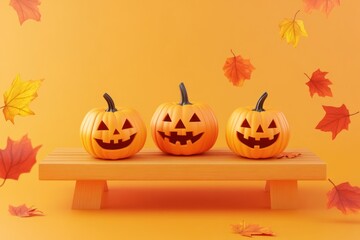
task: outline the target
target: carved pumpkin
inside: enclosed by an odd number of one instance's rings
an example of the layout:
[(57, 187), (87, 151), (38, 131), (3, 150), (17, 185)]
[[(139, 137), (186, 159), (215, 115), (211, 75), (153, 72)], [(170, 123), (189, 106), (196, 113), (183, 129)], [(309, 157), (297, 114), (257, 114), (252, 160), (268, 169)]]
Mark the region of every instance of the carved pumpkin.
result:
[(80, 129), (80, 136), (85, 150), (94, 157), (104, 159), (120, 159), (130, 157), (142, 149), (146, 139), (146, 127), (139, 114), (135, 110), (128, 108), (122, 108), (116, 109), (112, 99), (106, 92), (103, 96), (108, 104), (108, 109), (98, 108), (92, 110), (88, 112), (82, 122)]
[(217, 138), (218, 132), (218, 123), (212, 110), (208, 105), (200, 103), (190, 103), (185, 86), (182, 82), (180, 85), (181, 97), (181, 102), (179, 103), (173, 102), (161, 104), (157, 109), (154, 114), (151, 121), (151, 131), (153, 139), (156, 144), (163, 152), (175, 155), (190, 155), (203, 153), (211, 148), (214, 144)]
[(228, 121), (226, 129), (226, 140), (229, 147), (233, 152), (241, 156), (254, 159), (263, 158), (269, 158), (279, 154), (286, 148), (290, 136), (288, 123), (283, 113), (275, 110), (265, 110), (263, 107), (264, 102), (268, 94), (265, 92), (258, 101), (255, 109), (247, 108), (238, 108), (233, 112)]

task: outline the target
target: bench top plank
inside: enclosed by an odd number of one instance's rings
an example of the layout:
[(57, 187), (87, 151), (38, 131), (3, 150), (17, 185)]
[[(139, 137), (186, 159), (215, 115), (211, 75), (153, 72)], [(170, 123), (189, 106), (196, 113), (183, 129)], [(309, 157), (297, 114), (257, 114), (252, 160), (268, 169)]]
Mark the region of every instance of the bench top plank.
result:
[(158, 150), (152, 149), (144, 149), (129, 159), (117, 160), (101, 160), (93, 158), (81, 148), (58, 148), (45, 157), (39, 164), (39, 178), (42, 180), (287, 180), (291, 179), (298, 180), (322, 180), (326, 179), (326, 163), (313, 153), (305, 149), (293, 149), (292, 152), (300, 152), (302, 155), (296, 158), (290, 159), (284, 158), (280, 159), (252, 160), (240, 157), (233, 154), (230, 150), (224, 149), (213, 149), (201, 155), (187, 156), (174, 156), (165, 154)]

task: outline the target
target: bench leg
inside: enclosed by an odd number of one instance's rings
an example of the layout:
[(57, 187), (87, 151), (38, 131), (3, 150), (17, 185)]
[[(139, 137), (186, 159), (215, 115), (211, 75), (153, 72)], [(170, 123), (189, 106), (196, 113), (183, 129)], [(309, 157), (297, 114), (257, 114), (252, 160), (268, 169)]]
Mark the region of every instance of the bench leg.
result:
[(270, 192), (271, 209), (292, 209), (297, 208), (298, 204), (297, 187), (297, 181), (295, 180), (270, 180), (268, 181), (267, 182), (267, 187)]
[(102, 199), (104, 191), (107, 191), (107, 182), (104, 180), (77, 180), (76, 183), (74, 195), (72, 208), (75, 209), (101, 209), (102, 201)]

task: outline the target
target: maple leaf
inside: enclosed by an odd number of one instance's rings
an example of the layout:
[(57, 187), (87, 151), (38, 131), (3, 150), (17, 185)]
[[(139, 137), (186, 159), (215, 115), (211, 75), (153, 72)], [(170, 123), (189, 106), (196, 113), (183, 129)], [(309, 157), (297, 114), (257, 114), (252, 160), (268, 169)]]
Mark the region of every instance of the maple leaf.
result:
[(28, 208), (25, 204), (21, 204), (23, 205), (15, 206), (9, 205), (9, 206), (8, 210), (11, 215), (21, 217), (29, 217), (38, 216), (42, 216), (44, 215), (43, 212), (35, 208), (29, 207)]
[(333, 186), (332, 190), (331, 190), (327, 193), (328, 201), (327, 205), (328, 209), (335, 207), (341, 211), (344, 214), (351, 212), (355, 213), (360, 210), (360, 188), (355, 186), (351, 186), (348, 181), (335, 186), (334, 182), (329, 179), (328, 179), (331, 183)]
[(304, 0), (305, 6), (305, 11), (308, 12), (312, 12), (310, 11), (314, 9), (316, 10), (320, 10), (324, 12), (328, 16), (335, 6), (339, 6), (340, 4), (340, 0)]
[(302, 20), (296, 20), (297, 13), (301, 10), (297, 11), (293, 19), (285, 19), (281, 22), (279, 26), (280, 28), (280, 34), (282, 39), (285, 39), (287, 43), (292, 43), (295, 48), (298, 45), (299, 39), (301, 36), (305, 37), (309, 36), (308, 35), (305, 29), (304, 24)]
[(18, 74), (13, 81), (11, 86), (4, 94), (4, 102), (3, 111), (6, 120), (10, 120), (13, 124), (15, 115), (19, 115), (24, 116), (33, 115), (34, 113), (29, 109), (29, 103), (37, 97), (37, 91), (40, 85), (43, 80), (36, 80), (22, 81)]
[(332, 84), (330, 80), (325, 78), (325, 75), (329, 72), (323, 72), (319, 69), (312, 73), (311, 79), (305, 72), (305, 74), (309, 80), (309, 81), (305, 84), (309, 86), (309, 89), (311, 97), (316, 93), (320, 96), (323, 97), (328, 96), (332, 97), (332, 93), (330, 88), (328, 85)]
[(25, 20), (32, 19), (38, 21), (40, 21), (41, 15), (39, 11), (38, 5), (40, 5), (40, 0), (10, 0), (10, 5), (14, 8), (17, 13), (21, 26)]
[(270, 229), (266, 227), (262, 227), (256, 224), (248, 224), (247, 226), (243, 220), (243, 224), (237, 224), (232, 226), (234, 232), (247, 237), (251, 237), (255, 235), (262, 236), (274, 236), (274, 234)]
[(13, 179), (17, 180), (22, 173), (30, 172), (31, 168), (35, 164), (36, 160), (36, 155), (41, 145), (34, 148), (32, 147), (31, 140), (25, 134), (20, 141), (14, 141), (9, 138), (8, 137), (6, 149), (0, 149), (0, 178), (4, 179), (0, 187), (4, 185), (4, 184), (7, 179)]
[(338, 133), (344, 129), (348, 130), (348, 126), (350, 122), (350, 116), (357, 114), (359, 111), (353, 114), (349, 114), (349, 112), (345, 105), (343, 104), (342, 106), (338, 107), (327, 106), (323, 106), (324, 109), (326, 113), (322, 120), (320, 121), (316, 127), (316, 129), (327, 132), (332, 132), (332, 139), (334, 140)]
[(248, 80), (251, 78), (251, 74), (254, 69), (255, 69), (252, 64), (251, 64), (249, 59), (243, 59), (240, 55), (236, 56), (232, 50), (231, 51), (234, 57), (227, 58), (227, 59), (223, 67), (224, 73), (225, 75), (229, 80), (231, 82), (236, 86), (242, 86), (244, 82), (244, 80)]
[(302, 153), (296, 152), (284, 152), (280, 153), (277, 157), (277, 159), (280, 159), (286, 157), (284, 158), (288, 158), (290, 159), (295, 158), (302, 155), (300, 154)]

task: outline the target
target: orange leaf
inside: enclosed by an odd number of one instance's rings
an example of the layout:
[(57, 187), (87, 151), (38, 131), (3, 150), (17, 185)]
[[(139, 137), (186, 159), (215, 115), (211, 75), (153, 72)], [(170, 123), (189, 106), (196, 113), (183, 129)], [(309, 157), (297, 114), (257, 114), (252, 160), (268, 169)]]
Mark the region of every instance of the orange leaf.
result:
[(348, 130), (348, 125), (350, 122), (350, 116), (351, 116), (356, 114), (360, 112), (357, 112), (353, 114), (349, 114), (349, 112), (345, 105), (343, 104), (342, 106), (338, 107), (327, 106), (323, 106), (324, 109), (326, 113), (324, 117), (318, 124), (315, 128), (326, 132), (332, 132), (332, 139), (334, 140), (338, 133), (344, 129)]
[(277, 157), (279, 159), (284, 158), (284, 157), (288, 158), (292, 159), (290, 158), (295, 158), (302, 155), (300, 154), (302, 153), (296, 152), (284, 152), (280, 153)]
[(13, 179), (17, 180), (22, 173), (30, 172), (31, 168), (35, 164), (36, 160), (36, 156), (37, 152), (41, 146), (39, 146), (32, 148), (31, 142), (29, 138), (25, 135), (20, 141), (14, 141), (9, 138), (8, 137), (6, 149), (0, 149), (0, 178), (3, 178), (4, 180), (0, 187), (5, 183), (6, 179)]
[(349, 213), (349, 211), (354, 213), (360, 210), (360, 188), (355, 186), (350, 186), (349, 182), (345, 182), (338, 185), (336, 185), (329, 179), (328, 179), (334, 187), (327, 193), (328, 199), (327, 207), (330, 209), (330, 208), (335, 207), (345, 214)]
[(251, 224), (247, 225), (246, 226), (244, 221), (243, 224), (237, 224), (232, 226), (234, 232), (247, 237), (251, 237), (255, 235), (262, 236), (274, 236), (274, 234), (270, 229), (266, 227), (262, 227), (256, 224)]
[(304, 0), (305, 6), (305, 11), (307, 12), (311, 12), (311, 10), (320, 10), (328, 15), (332, 11), (335, 6), (339, 6), (340, 4), (340, 0)]
[(325, 76), (328, 72), (321, 72), (320, 69), (319, 69), (312, 73), (311, 79), (305, 72), (305, 74), (309, 79), (309, 81), (305, 84), (309, 86), (309, 89), (311, 97), (316, 93), (320, 96), (323, 97), (328, 96), (332, 97), (332, 93), (331, 90), (328, 85), (332, 84), (329, 79), (326, 79)]
[(233, 83), (233, 85), (238, 86), (242, 86), (244, 81), (244, 80), (248, 80), (251, 78), (251, 74), (252, 72), (255, 68), (251, 64), (249, 59), (243, 59), (240, 55), (236, 56), (231, 50), (233, 57), (227, 58), (227, 59), (223, 68), (225, 76), (229, 79), (229, 81)]
[(40, 211), (35, 208), (29, 208), (24, 204), (19, 206), (15, 206), (9, 205), (9, 206), (8, 210), (11, 215), (21, 217), (29, 217), (38, 216), (42, 216), (44, 215), (43, 212)]
[(39, 11), (38, 5), (40, 5), (40, 0), (10, 0), (10, 5), (16, 10), (21, 26), (25, 20), (32, 19), (38, 21), (40, 21), (41, 15)]

